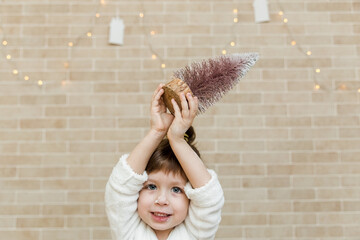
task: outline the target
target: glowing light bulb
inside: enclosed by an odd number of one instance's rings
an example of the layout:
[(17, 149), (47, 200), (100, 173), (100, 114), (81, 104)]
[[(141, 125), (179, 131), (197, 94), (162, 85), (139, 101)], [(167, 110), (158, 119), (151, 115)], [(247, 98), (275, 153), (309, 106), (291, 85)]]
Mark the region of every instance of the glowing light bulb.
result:
[(317, 83), (314, 87), (315, 90), (319, 90), (320, 89), (320, 85), (318, 84)]
[(234, 8), (236, 9), (233, 9), (233, 12), (234, 14), (238, 13), (238, 9)]
[(140, 12), (139, 15), (140, 18), (143, 18), (144, 17), (144, 13)]
[(348, 87), (344, 84), (343, 83), (340, 87), (341, 90), (346, 90), (347, 88)]
[(68, 45), (70, 47), (74, 46), (73, 45), (73, 42), (69, 42)]
[(237, 23), (238, 22), (238, 18), (237, 17), (233, 19), (234, 23)]
[(27, 76), (24, 76), (24, 80), (27, 81), (30, 79), (29, 76), (25, 75)]
[(99, 2), (103, 5), (105, 5), (106, 4), (105, 0), (102, 0)]
[(155, 31), (153, 29), (150, 33), (151, 35), (155, 35)]
[(5, 47), (8, 43), (5, 39), (2, 43)]
[(235, 42), (232, 41), (230, 44), (231, 46), (235, 46)]
[(307, 51), (306, 55), (307, 54), (309, 56), (313, 53), (311, 51)]
[(98, 14), (97, 12), (95, 15), (96, 18), (99, 18), (100, 16), (99, 12)]
[(360, 88), (356, 91), (359, 93), (360, 93)]
[(89, 31), (87, 34), (88, 37), (91, 37), (92, 35), (91, 31), (90, 33)]
[(12, 58), (10, 54), (9, 54), (5, 57), (9, 60)]
[(284, 18), (283, 21), (284, 23), (288, 23), (288, 19), (286, 18)]
[(283, 16), (284, 12), (283, 14), (283, 11), (279, 11), (278, 15), (279, 14), (281, 16)]
[(64, 68), (68, 68), (69, 67), (69, 63), (68, 62), (64, 62), (63, 66), (64, 64)]
[(19, 74), (18, 73), (18, 70), (17, 69), (13, 69), (12, 73), (15, 75)]
[(228, 52), (226, 50), (222, 50), (222, 54), (224, 55)]
[(152, 56), (153, 61), (154, 60), (158, 58), (157, 57), (154, 53)]
[(320, 73), (322, 71), (320, 69), (316, 69), (315, 71), (316, 73)]
[(296, 41), (292, 40), (294, 41), (291, 41), (291, 45), (294, 46), (296, 45)]
[(167, 66), (164, 64), (165, 63), (161, 64), (161, 68), (165, 68)]
[(38, 85), (41, 86), (43, 85), (43, 81), (42, 80), (38, 80)]

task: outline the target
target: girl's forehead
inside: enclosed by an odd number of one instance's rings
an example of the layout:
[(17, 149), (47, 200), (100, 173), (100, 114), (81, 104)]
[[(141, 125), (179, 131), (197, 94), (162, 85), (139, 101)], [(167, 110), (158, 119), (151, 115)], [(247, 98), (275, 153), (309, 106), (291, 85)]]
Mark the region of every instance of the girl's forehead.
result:
[(158, 182), (161, 183), (180, 184), (185, 185), (187, 181), (187, 180), (182, 177), (181, 174), (177, 174), (172, 172), (166, 172), (162, 170), (160, 170), (158, 171), (149, 173), (148, 176), (148, 181)]

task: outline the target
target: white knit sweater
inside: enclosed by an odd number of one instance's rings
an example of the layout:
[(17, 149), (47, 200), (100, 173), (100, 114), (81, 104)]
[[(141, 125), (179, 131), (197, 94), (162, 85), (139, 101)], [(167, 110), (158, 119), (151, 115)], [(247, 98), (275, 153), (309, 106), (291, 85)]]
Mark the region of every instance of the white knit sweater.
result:
[[(109, 221), (113, 240), (157, 240), (155, 233), (147, 224), (142, 221), (137, 212), (137, 200), (141, 189), (148, 176), (146, 172), (140, 175), (133, 171), (126, 161), (128, 154), (122, 156), (113, 170), (106, 187), (105, 199), (107, 216)], [(207, 240), (214, 239), (221, 219), (221, 210), (224, 203), (224, 195), (216, 174), (213, 170), (208, 170), (212, 177), (206, 185), (194, 190), (188, 182), (185, 187), (185, 193), (190, 200), (188, 215), (184, 221), (173, 229), (167, 240)]]

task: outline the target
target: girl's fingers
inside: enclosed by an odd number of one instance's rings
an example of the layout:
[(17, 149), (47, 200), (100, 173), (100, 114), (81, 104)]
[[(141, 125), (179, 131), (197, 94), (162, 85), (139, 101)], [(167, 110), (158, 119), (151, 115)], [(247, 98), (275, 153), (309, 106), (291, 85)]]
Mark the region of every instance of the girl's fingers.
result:
[(164, 90), (162, 88), (163, 84), (160, 84), (156, 90), (154, 92), (152, 99), (152, 104), (154, 105), (158, 105), (161, 98), (161, 96), (164, 92)]
[(161, 96), (164, 92), (164, 91), (161, 87), (155, 96), (155, 100), (159, 100), (161, 97)]
[(156, 89), (153, 94), (152, 99), (155, 99), (156, 97), (162, 89), (162, 87), (165, 85), (163, 84), (159, 84), (157, 88)]
[(172, 104), (175, 112), (174, 114), (176, 118), (180, 118), (180, 119), (182, 118), (179, 106), (178, 105), (174, 99), (171, 99)]
[(189, 107), (191, 115), (196, 115), (198, 107), (198, 101), (197, 97), (193, 97), (190, 93), (188, 95), (187, 93), (187, 98), (189, 103)]
[(187, 100), (185, 96), (185, 94), (181, 93), (180, 97), (181, 101), (182, 113), (185, 115), (183, 116), (187, 116), (187, 114), (189, 110), (189, 108)]

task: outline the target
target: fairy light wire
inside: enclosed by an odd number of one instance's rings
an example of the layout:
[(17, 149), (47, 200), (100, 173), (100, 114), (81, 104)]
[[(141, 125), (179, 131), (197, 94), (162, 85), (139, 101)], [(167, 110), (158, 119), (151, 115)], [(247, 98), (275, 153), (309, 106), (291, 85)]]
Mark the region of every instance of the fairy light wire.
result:
[[(284, 25), (289, 37), (290, 37), (291, 41), (295, 41), (295, 45), (297, 50), (303, 54), (307, 59), (307, 60), (311, 62), (312, 69), (311, 73), (313, 77), (314, 85), (314, 90), (320, 90), (320, 89), (328, 91), (333, 90), (350, 90), (348, 86), (347, 87), (345, 83), (340, 83), (336, 86), (332, 87), (328, 87), (324, 84), (320, 85), (318, 78), (319, 77), (321, 72), (321, 68), (317, 67), (312, 57), (313, 53), (310, 49), (306, 49), (306, 50), (296, 41), (293, 33), (291, 29), (288, 25), (289, 24), (289, 20), (284, 14), (284, 9), (278, 0), (276, 0), (276, 2), (280, 10), (278, 14), (282, 19), (284, 23)], [(359, 93), (360, 93), (360, 85), (359, 83), (359, 87), (355, 87), (355, 91)], [(287, 21), (286, 22), (283, 20), (287, 19)]]
[(327, 87), (319, 85), (318, 76), (317, 76), (320, 72), (319, 68), (315, 66), (314, 60), (311, 56), (313, 52), (309, 49), (305, 50), (304, 49), (299, 42), (298, 40), (297, 42), (291, 29), (288, 24), (289, 24), (289, 20), (285, 15), (285, 11), (281, 4), (280, 4), (278, 0), (276, 0), (277, 4), (279, 9), (278, 13), (278, 17), (279, 15), (281, 19), (289, 37), (291, 41), (290, 44), (291, 45), (297, 49), (302, 55), (304, 55), (308, 62), (309, 60), (312, 67), (312, 69), (311, 74), (313, 79), (314, 85), (314, 90), (317, 91), (321, 89), (325, 89)]
[(145, 26), (144, 22), (151, 22), (147, 20), (146, 21), (147, 15), (147, 13), (145, 9), (144, 3), (142, 0), (139, 14), (138, 14), (140, 26), (142, 30), (145, 42), (147, 43), (147, 46), (150, 52), (151, 58), (152, 60), (156, 60), (159, 62), (159, 66), (163, 75), (164, 78), (165, 76), (166, 63), (165, 59), (154, 49), (152, 42), (153, 38), (157, 35), (157, 32), (150, 26), (149, 28)]
[[(289, 25), (289, 19), (285, 15), (284, 9), (278, 0), (276, 2), (279, 9), (279, 14), (290, 40), (291, 40), (290, 44), (298, 50), (310, 63), (312, 67), (312, 71), (311, 72), (314, 83), (314, 90), (324, 90), (329, 89), (324, 85), (320, 85), (318, 78), (321, 72), (320, 68), (316, 67), (315, 60), (311, 57), (313, 53), (309, 48), (305, 49), (295, 38), (293, 33)], [(106, 5), (106, 0), (98, 0), (98, 3), (92, 15), (91, 21), (92, 26), (72, 40), (67, 43), (67, 60), (63, 62), (63, 66), (66, 70), (64, 79), (70, 81), (71, 76), (70, 73), (73, 49), (80, 45), (82, 39), (94, 38), (93, 30), (98, 20), (102, 15), (101, 11), (102, 7)], [(165, 77), (165, 71), (168, 66), (167, 66), (165, 58), (154, 49), (153, 44), (154, 37), (158, 34), (151, 26), (148, 19), (144, 20), (147, 16), (143, 2), (141, 0), (140, 13), (138, 13), (139, 23), (142, 30), (145, 42), (150, 52), (150, 59), (155, 60), (159, 62), (159, 68)], [(8, 37), (7, 37), (2, 23), (0, 21), (1, 53), (6, 60), (6, 64), (10, 65), (12, 75), (17, 79), (23, 78), (24, 81), (34, 80), (31, 76), (20, 69), (19, 68), (16, 62), (16, 56), (11, 54), (10, 48), (11, 44)], [(227, 54), (233, 47), (238, 46), (237, 37), (235, 29), (236, 26), (239, 22), (239, 13), (238, 8), (234, 7), (231, 14), (233, 19), (231, 27), (231, 39), (224, 44), (221, 51), (222, 54)], [(348, 86), (344, 87), (345, 83), (340, 83), (335, 89), (349, 90)], [(355, 90), (360, 93), (360, 86)], [(0, 4), (4, 1), (0, 0)], [(164, 55), (166, 52), (164, 48)], [(148, 24), (151, 27), (147, 27)]]
[[(70, 72), (72, 56), (72, 52), (74, 48), (80, 45), (81, 40), (90, 38), (92, 39), (94, 38), (93, 31), (96, 23), (96, 19), (100, 18), (101, 14), (101, 8), (106, 5), (106, 0), (99, 0), (99, 1), (91, 17), (91, 27), (77, 36), (77, 37), (72, 40), (68, 41), (64, 47), (67, 47), (67, 55), (66, 60), (62, 63), (65, 70), (64, 77), (65, 81), (70, 81)], [(37, 80), (29, 74), (19, 68), (16, 57), (10, 54), (11, 51), (9, 49), (11, 45), (10, 41), (5, 32), (4, 23), (0, 22), (1, 49), (1, 53), (7, 61), (6, 62), (11, 68), (11, 72), (13, 76), (16, 80), (20, 80), (21, 78), (25, 81), (34, 80), (38, 86), (43, 86), (47, 80), (37, 79)], [(68, 38), (72, 38), (69, 35), (71, 33), (68, 33)], [(0, 0), (0, 4), (2, 4), (3, 0)]]

